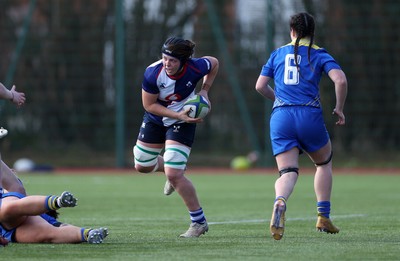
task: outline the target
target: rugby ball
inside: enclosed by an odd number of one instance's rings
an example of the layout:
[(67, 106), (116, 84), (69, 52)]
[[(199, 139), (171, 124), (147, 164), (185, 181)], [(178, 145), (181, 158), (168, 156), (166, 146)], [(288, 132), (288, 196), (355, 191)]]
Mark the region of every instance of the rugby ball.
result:
[(184, 103), (183, 110), (189, 110), (188, 115), (189, 117), (194, 118), (203, 118), (209, 113), (210, 109), (209, 103), (208, 102), (203, 96), (199, 95), (195, 95), (189, 99)]

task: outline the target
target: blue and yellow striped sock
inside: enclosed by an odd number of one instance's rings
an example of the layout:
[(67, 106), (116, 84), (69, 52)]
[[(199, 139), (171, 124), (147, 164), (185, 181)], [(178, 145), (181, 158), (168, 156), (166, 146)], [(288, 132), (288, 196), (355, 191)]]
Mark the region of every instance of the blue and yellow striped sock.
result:
[(318, 202), (317, 203), (317, 207), (318, 215), (323, 216), (327, 218), (331, 217), (330, 216), (330, 209), (331, 205), (330, 201), (320, 201)]
[(277, 196), (274, 202), (274, 203), (279, 200), (282, 200), (286, 205), (286, 198), (282, 196)]
[(201, 224), (207, 221), (206, 220), (206, 219), (203, 211), (201, 207), (200, 209), (199, 209), (195, 211), (189, 211), (190, 217), (192, 222), (196, 222)]
[(60, 208), (60, 207), (57, 202), (58, 196), (47, 196), (47, 197), (45, 201), (45, 205), (46, 209), (51, 210), (56, 210)]
[(285, 211), (286, 209), (286, 198), (282, 196), (277, 196), (274, 202), (274, 204), (279, 200), (283, 201), (285, 206)]
[(91, 229), (83, 228), (81, 228), (81, 236), (82, 242), (86, 242), (88, 238), (88, 234)]

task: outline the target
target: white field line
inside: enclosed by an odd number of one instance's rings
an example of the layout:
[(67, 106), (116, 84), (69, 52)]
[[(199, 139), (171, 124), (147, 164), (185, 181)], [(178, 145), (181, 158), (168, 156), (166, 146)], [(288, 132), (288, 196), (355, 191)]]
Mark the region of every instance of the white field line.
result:
[[(148, 221), (155, 222), (178, 222), (177, 219), (168, 218), (150, 217), (136, 217), (138, 218), (131, 217), (125, 218), (127, 217), (117, 217), (109, 218), (106, 220), (118, 222), (124, 221), (125, 222), (131, 221), (132, 222), (150, 222)], [(226, 221), (212, 222), (208, 222), (208, 225), (242, 224), (251, 223), (259, 223), (270, 222), (270, 219), (254, 219), (252, 220), (236, 220)], [(345, 219), (361, 217), (366, 217), (366, 214), (350, 214), (348, 215), (333, 215), (331, 216), (333, 220), (338, 219)], [(314, 217), (304, 217), (286, 218), (286, 221), (311, 221), (316, 219), (315, 215)], [(97, 218), (86, 217), (79, 219), (83, 222), (96, 222)]]
[[(217, 225), (232, 224), (251, 223), (261, 223), (268, 222), (271, 220), (263, 219), (256, 219), (254, 220), (242, 220), (232, 221), (212, 222), (208, 222), (209, 225)], [(350, 214), (348, 215), (338, 215), (332, 216), (332, 219), (344, 219), (361, 217), (365, 217), (367, 215), (363, 214)], [(316, 218), (314, 217), (310, 217), (304, 218), (298, 217), (300, 218), (287, 218), (286, 221), (306, 221), (313, 220)]]

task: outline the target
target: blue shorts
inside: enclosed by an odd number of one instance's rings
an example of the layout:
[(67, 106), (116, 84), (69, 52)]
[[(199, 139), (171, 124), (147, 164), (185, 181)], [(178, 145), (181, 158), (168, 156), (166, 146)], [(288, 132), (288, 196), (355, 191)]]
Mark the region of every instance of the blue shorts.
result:
[[(7, 239), (10, 242), (16, 242), (15, 239), (15, 232), (17, 228), (14, 228), (10, 230), (5, 229), (0, 222), (0, 232), (3, 238)], [(54, 218), (46, 214), (39, 215), (50, 224), (54, 226), (59, 226), (62, 224)], [(25, 197), (26, 196), (22, 194), (17, 192), (11, 192), (7, 193), (3, 193), (2, 198), (11, 197), (9, 196), (20, 198), (20, 199)]]
[(323, 120), (322, 110), (318, 108), (302, 106), (286, 106), (284, 107), (278, 107), (273, 110), (270, 120), (270, 135), (273, 154), (275, 156), (296, 147), (301, 151), (303, 150), (307, 152), (314, 152), (326, 145), (329, 140), (329, 135)]
[(145, 116), (142, 123), (138, 137), (138, 140), (148, 143), (156, 143), (158, 144), (165, 143), (166, 140), (173, 140), (183, 144), (191, 148), (194, 140), (196, 128), (196, 124), (184, 123), (174, 124), (168, 127), (153, 123)]

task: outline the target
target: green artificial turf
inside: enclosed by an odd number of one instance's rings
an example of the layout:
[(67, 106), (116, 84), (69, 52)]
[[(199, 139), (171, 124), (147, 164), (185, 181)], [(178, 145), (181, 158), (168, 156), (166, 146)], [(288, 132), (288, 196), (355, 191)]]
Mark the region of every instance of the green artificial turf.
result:
[(334, 222), (341, 230), (339, 234), (332, 235), (315, 231), (316, 207), (312, 175), (301, 175), (294, 191), (287, 204), (285, 235), (281, 241), (275, 241), (270, 237), (268, 228), (274, 197), (274, 183), (277, 176), (245, 172), (232, 175), (225, 173), (193, 173), (188, 175), (195, 185), (209, 224), (210, 231), (200, 238), (188, 239), (177, 238), (188, 228), (190, 220), (186, 209), (180, 197), (175, 193), (168, 197), (163, 195), (165, 177), (160, 174), (129, 174), (125, 172), (104, 174), (70, 173), (63, 172), (62, 174), (47, 174), (35, 173), (20, 175), (29, 194), (59, 194), (65, 190), (69, 190), (79, 199), (77, 208), (71, 209), (61, 209), (60, 221), (86, 227), (108, 227), (109, 233), (103, 244), (91, 245), (86, 243), (78, 244), (22, 244), (14, 243), (5, 248), (0, 248), (0, 260), (153, 260), (296, 260), (400, 260), (400, 220), (399, 216), (400, 204), (400, 176), (377, 174), (363, 176), (352, 173), (335, 176), (332, 197), (332, 209), (331, 216)]

